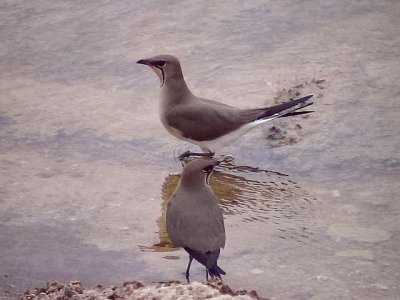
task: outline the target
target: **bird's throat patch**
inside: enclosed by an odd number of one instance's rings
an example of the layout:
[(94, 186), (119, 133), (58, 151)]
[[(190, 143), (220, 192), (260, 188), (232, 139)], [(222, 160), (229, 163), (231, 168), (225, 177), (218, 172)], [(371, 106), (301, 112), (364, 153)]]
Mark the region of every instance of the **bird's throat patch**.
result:
[(165, 81), (165, 74), (163, 69), (156, 66), (151, 66), (152, 69), (156, 74), (159, 78), (160, 80), (160, 87), (162, 87), (164, 85)]
[(209, 185), (210, 185), (209, 181), (212, 173), (212, 171), (206, 174), (206, 184)]

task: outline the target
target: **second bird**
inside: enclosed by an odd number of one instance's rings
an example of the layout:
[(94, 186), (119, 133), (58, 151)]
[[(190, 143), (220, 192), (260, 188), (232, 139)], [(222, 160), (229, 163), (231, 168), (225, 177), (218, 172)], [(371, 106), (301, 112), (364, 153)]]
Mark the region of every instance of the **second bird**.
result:
[[(139, 60), (137, 63), (146, 65), (152, 68), (159, 78), (161, 90), (160, 109), (160, 116), (163, 126), (174, 136), (180, 139), (200, 146), (205, 153), (199, 155), (213, 156), (216, 151), (229, 144), (239, 137), (258, 125), (276, 118), (308, 113), (308, 111), (296, 111), (313, 103), (308, 101), (313, 96), (311, 95), (270, 107), (247, 109), (236, 108), (216, 101), (204, 99), (196, 96), (190, 91), (184, 79), (180, 63), (176, 57), (169, 55), (159, 55), (151, 58)], [(190, 156), (191, 152), (187, 152), (181, 157)]]
[(184, 167), (180, 181), (173, 194), (167, 204), (166, 221), (167, 232), (174, 245), (184, 248), (189, 255), (189, 261), (186, 272), (186, 278), (189, 283), (189, 273), (192, 260), (194, 259), (206, 267), (206, 278), (210, 274), (212, 278), (221, 278), (225, 273), (217, 264), (221, 248), (225, 247), (225, 233), (224, 222), (221, 210), (212, 189), (209, 185), (209, 179), (214, 168), (219, 162), (215, 160), (208, 160), (198, 159), (190, 162)]

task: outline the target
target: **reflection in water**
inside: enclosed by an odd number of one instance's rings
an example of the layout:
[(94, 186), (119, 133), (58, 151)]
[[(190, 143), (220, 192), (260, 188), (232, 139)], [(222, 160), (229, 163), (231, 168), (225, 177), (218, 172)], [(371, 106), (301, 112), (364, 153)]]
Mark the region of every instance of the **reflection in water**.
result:
[[(234, 226), (241, 226), (240, 222), (257, 222), (270, 224), (277, 236), (281, 238), (294, 239), (302, 243), (310, 234), (306, 228), (312, 213), (312, 202), (307, 192), (290, 180), (288, 175), (246, 166), (236, 166), (231, 162), (224, 161), (215, 170), (210, 183), (220, 202), (224, 215), (228, 218), (235, 216), (238, 220)], [(169, 251), (176, 250), (172, 245), (166, 232), (165, 217), (167, 203), (179, 181), (181, 175), (171, 174), (166, 177), (162, 189), (162, 202), (161, 215), (157, 220), (160, 242), (150, 247), (141, 246), (141, 250), (152, 251)]]

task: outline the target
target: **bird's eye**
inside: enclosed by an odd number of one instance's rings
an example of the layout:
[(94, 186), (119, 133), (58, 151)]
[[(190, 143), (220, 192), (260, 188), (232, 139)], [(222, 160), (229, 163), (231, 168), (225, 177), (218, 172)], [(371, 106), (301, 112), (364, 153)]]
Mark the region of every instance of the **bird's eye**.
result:
[(202, 172), (209, 173), (213, 171), (213, 166), (211, 165), (206, 167), (202, 170), (204, 171)]
[(166, 62), (164, 61), (158, 61), (156, 64), (157, 67), (162, 68), (166, 66)]

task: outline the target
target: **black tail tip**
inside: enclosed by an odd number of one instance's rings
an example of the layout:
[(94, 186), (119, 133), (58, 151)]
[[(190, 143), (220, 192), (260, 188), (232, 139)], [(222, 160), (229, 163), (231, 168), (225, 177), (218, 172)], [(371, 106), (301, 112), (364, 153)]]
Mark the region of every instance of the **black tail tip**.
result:
[(309, 95), (308, 95), (299, 99), (300, 100), (306, 101), (314, 96), (315, 95), (311, 94)]
[(221, 275), (226, 275), (226, 272), (219, 267), (217, 266), (215, 267), (214, 267), (208, 270), (210, 275), (212, 276), (210, 277), (216, 277), (221, 278)]

